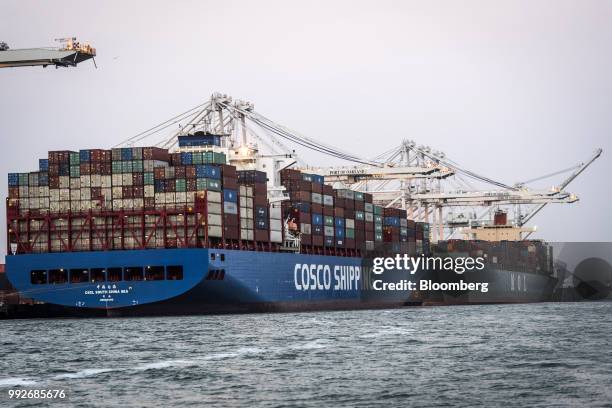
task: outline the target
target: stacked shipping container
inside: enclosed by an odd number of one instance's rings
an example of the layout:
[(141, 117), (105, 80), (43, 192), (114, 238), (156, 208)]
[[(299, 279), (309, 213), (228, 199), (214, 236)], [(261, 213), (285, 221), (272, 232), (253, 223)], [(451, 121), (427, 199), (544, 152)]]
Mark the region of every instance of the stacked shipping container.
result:
[(253, 170), (238, 172), (234, 166), (227, 165), (225, 155), (215, 151), (194, 151), (169, 154), (168, 150), (152, 147), (136, 147), (107, 150), (55, 151), (39, 161), (39, 172), (9, 174), (9, 196), (7, 200), (9, 244), (16, 244), (17, 252), (50, 252), (121, 249), (223, 246), (248, 249), (278, 250), (283, 240), (283, 219), (288, 219), (295, 230), (300, 232), (301, 243), (305, 252), (322, 253), (324, 248), (341, 255), (354, 255), (365, 249), (372, 249), (375, 243), (390, 242), (400, 243), (417, 242), (420, 249), (428, 243), (422, 230), (428, 228), (406, 220), (405, 212), (373, 205), (371, 195), (347, 190), (336, 190), (325, 184), (323, 177), (288, 169), (281, 171), (281, 180), (291, 199), (271, 206), (268, 202), (266, 173)]

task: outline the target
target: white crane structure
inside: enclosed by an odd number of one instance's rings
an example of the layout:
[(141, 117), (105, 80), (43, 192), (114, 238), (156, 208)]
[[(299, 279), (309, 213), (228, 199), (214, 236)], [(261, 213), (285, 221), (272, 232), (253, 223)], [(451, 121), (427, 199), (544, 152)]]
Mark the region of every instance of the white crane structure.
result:
[[(570, 168), (520, 183), (509, 185), (475, 173), (458, 165), (443, 153), (409, 140), (402, 140), (399, 146), (370, 159), (366, 159), (303, 135), (275, 122), (256, 112), (252, 103), (233, 99), (227, 95), (216, 93), (208, 101), (123, 141), (119, 146), (131, 146), (147, 138), (154, 137), (162, 138), (156, 145), (175, 150), (178, 144), (177, 136), (202, 132), (220, 135), (222, 141), (220, 149), (228, 155), (228, 161), (239, 169), (256, 169), (267, 173), (271, 201), (286, 199), (278, 172), (284, 168), (294, 166), (308, 172), (325, 176), (326, 183), (372, 194), (376, 204), (407, 209), (408, 218), (431, 223), (432, 241), (450, 238), (462, 227), (477, 225), (494, 210), (509, 206), (514, 208), (514, 225), (521, 228), (548, 204), (577, 202), (578, 197), (564, 189), (602, 154), (600, 148), (588, 160)], [(303, 162), (289, 145), (303, 147), (352, 164), (343, 166), (312, 167)], [(527, 189), (526, 184), (569, 171), (574, 172), (559, 185), (548, 190)], [(474, 188), (473, 181), (492, 186), (491, 190)]]

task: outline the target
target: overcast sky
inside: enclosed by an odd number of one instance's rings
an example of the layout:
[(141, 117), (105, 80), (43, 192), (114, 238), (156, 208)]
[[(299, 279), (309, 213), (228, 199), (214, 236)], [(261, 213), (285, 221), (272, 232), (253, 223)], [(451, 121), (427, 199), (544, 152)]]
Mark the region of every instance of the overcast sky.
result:
[[(254, 102), (257, 111), (301, 133), (369, 158), (409, 138), (441, 150), (464, 167), (510, 184), (572, 166), (590, 156), (596, 147), (604, 148), (604, 155), (567, 189), (581, 196), (578, 204), (549, 206), (534, 221), (540, 238), (561, 241), (612, 240), (612, 221), (610, 216), (612, 161), (612, 1), (320, 1), (243, 1), (50, 2), (18, 0), (1, 2), (0, 39), (14, 48), (53, 46), (55, 37), (75, 36), (96, 46), (98, 70), (89, 62), (70, 69), (17, 68), (0, 70), (1, 193), (7, 195), (6, 172), (34, 170), (48, 150), (109, 147), (207, 99), (214, 90)], [(547, 188), (564, 178), (560, 176), (538, 185)], [(304, 154), (314, 164), (325, 163), (322, 157)], [(6, 246), (5, 227), (2, 222), (2, 249)]]

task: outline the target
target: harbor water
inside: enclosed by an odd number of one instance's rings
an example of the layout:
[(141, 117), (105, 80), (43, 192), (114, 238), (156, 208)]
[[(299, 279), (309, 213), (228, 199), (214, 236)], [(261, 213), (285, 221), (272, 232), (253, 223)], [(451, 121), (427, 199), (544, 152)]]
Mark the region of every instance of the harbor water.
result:
[(40, 406), (41, 400), (9, 399), (9, 390), (26, 389), (65, 390), (66, 399), (44, 401), (50, 406), (108, 406), (139, 407), (159, 405), (168, 406), (342, 406), (420, 406), (612, 406), (612, 302), (592, 303), (557, 303), (410, 308), (387, 310), (307, 313), (138, 318), (26, 320), (1, 321), (0, 406)]

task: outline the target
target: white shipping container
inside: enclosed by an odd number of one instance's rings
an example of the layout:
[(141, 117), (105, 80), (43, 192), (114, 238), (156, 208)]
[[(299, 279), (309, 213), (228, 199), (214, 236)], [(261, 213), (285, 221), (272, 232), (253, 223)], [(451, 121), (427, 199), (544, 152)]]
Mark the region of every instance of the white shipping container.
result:
[(327, 236), (334, 236), (334, 227), (330, 226), (325, 226), (324, 229), (324, 235)]
[(123, 177), (122, 179), (122, 174), (112, 174), (112, 186), (120, 186), (124, 183), (122, 183)]
[(118, 199), (122, 198), (122, 191), (123, 193), (122, 187), (113, 187), (112, 190), (112, 198), (114, 199)]
[(407, 219), (404, 218), (400, 218), (400, 226), (403, 227), (407, 227)]
[(225, 202), (224, 203), (224, 213), (231, 214), (236, 214), (238, 213), (238, 209), (236, 203), (227, 201)]
[(276, 243), (282, 243), (282, 232), (280, 231), (275, 231), (271, 230), (270, 233), (270, 241)]
[(312, 203), (318, 204), (322, 204), (322, 197), (320, 193), (314, 193), (314, 191), (311, 195)]
[(71, 189), (70, 192), (70, 200), (73, 201), (79, 201), (81, 196), (81, 192), (80, 189)]
[(208, 233), (209, 237), (222, 237), (222, 228), (221, 226), (209, 225), (208, 228)]
[(372, 241), (365, 241), (365, 244), (366, 250), (370, 251), (374, 250), (374, 242)]
[(137, 198), (133, 200), (134, 202), (134, 208), (137, 209), (142, 209), (144, 206), (144, 200), (141, 198)]
[(186, 193), (184, 192), (176, 192), (175, 194), (175, 198), (177, 203), (182, 203), (182, 204), (186, 203)]
[(101, 187), (105, 188), (109, 188), (112, 187), (112, 176), (110, 175), (104, 175), (99, 177), (101, 177)]
[(158, 205), (162, 205), (162, 207), (165, 203), (165, 194), (163, 193), (155, 193), (155, 204)]
[(240, 216), (241, 218), (245, 218), (247, 217), (246, 212), (247, 214), (247, 209), (245, 207), (241, 207), (240, 210)]
[(323, 205), (328, 206), (333, 206), (334, 204), (333, 196), (329, 195), (323, 195)]
[[(70, 178), (69, 181), (69, 188), (72, 189), (80, 189), (81, 185), (80, 180), (80, 178)], [(61, 186), (60, 187), (61, 189)]]
[(92, 175), (90, 176), (91, 180), (91, 184), (90, 182), (91, 187), (101, 187), (101, 180), (102, 176), (98, 174), (94, 175)]
[(70, 177), (66, 176), (59, 176), (59, 188), (62, 189), (69, 189), (70, 187)]
[(347, 229), (353, 229), (355, 228), (354, 219), (347, 219), (349, 218), (345, 219), (345, 225)]
[(50, 189), (49, 191), (50, 201), (59, 201), (60, 199), (60, 190), (58, 189)]
[(269, 224), (270, 222), (270, 230), (278, 231), (282, 231), (282, 225), (281, 220), (274, 219), (270, 219)]
[(195, 202), (195, 192), (185, 192), (186, 198), (186, 203), (189, 204), (194, 204)]
[(107, 200), (112, 199), (112, 188), (108, 187), (109, 188), (102, 188), (101, 191), (102, 196)]
[(133, 184), (133, 177), (131, 173), (125, 173), (127, 174), (122, 174), (122, 185), (125, 186), (132, 186)]
[(239, 194), (242, 196), (246, 197), (246, 186), (244, 185), (240, 185), (239, 188)]
[(154, 190), (154, 186), (152, 185), (145, 185), (144, 188), (144, 197), (148, 198), (156, 196), (155, 195)]
[(221, 192), (211, 191), (207, 191), (207, 199), (208, 203), (221, 203)]
[(300, 230), (302, 234), (311, 234), (311, 224), (307, 224), (303, 223), (301, 224), (300, 225)]
[(254, 238), (254, 233), (252, 229), (241, 229), (240, 234), (242, 240), (253, 240)]
[(210, 214), (210, 212), (207, 216), (208, 220), (208, 224), (211, 225), (221, 226), (222, 224), (222, 216), (218, 214)]
[(83, 187), (91, 187), (91, 177), (88, 175), (81, 175), (80, 178), (80, 186)]
[(373, 222), (374, 216), (373, 218), (373, 213), (367, 212), (365, 214), (365, 221), (368, 222)]
[(222, 214), (222, 209), (221, 204), (217, 203), (208, 203), (208, 213), (215, 214)]
[(372, 213), (373, 211), (373, 204), (371, 203), (364, 203), (364, 208), (366, 213), (367, 212)]
[(89, 211), (87, 210), (91, 209), (91, 203), (88, 199), (87, 201), (81, 201), (80, 203), (80, 207), (81, 211)]
[(241, 218), (240, 221), (240, 227), (243, 229), (253, 229), (254, 227), (254, 221), (253, 219)]
[(91, 200), (91, 190), (88, 186), (88, 188), (81, 188), (80, 193), (81, 200)]
[(270, 219), (279, 220), (283, 219), (282, 218), (281, 206), (277, 207), (271, 205), (269, 210), (270, 214)]
[(79, 212), (80, 210), (80, 201), (70, 201), (70, 211), (75, 212)]
[(51, 212), (55, 213), (59, 212), (59, 207), (60, 209), (59, 202), (60, 201), (51, 201), (49, 204), (49, 208)]
[(21, 197), (25, 197), (29, 195), (29, 187), (27, 186), (20, 186), (19, 189), (19, 196)]
[(167, 205), (176, 203), (176, 196), (174, 192), (164, 193), (165, 195), (165, 201)]

